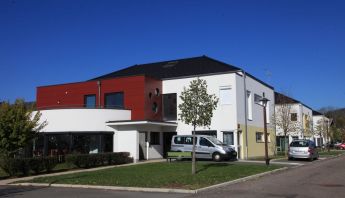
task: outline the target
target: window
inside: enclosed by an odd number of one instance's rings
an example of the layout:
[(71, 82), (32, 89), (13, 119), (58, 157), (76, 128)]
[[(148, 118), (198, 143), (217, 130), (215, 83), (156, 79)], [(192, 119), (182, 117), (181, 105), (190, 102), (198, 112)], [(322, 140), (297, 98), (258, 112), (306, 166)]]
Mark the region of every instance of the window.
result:
[(173, 93), (169, 94), (164, 94), (163, 97), (163, 119), (166, 120), (177, 120), (177, 106), (176, 93)]
[(229, 145), (234, 145), (234, 136), (233, 132), (223, 132), (223, 140), (224, 144)]
[(291, 121), (297, 121), (297, 113), (291, 113)]
[(96, 106), (96, 95), (85, 95), (84, 98), (84, 107), (89, 108), (95, 108)]
[(231, 87), (229, 86), (225, 86), (227, 87), (220, 87), (219, 96), (219, 100), (221, 105), (227, 105), (231, 104)]
[(199, 144), (201, 145), (199, 146), (206, 146), (210, 147), (214, 145), (211, 143), (210, 142), (210, 141), (205, 138), (201, 137), (200, 140)]
[(160, 133), (158, 132), (151, 132), (150, 135), (150, 144), (153, 145), (160, 145)]
[(256, 132), (256, 142), (264, 142), (264, 133), (262, 132)]
[(254, 103), (256, 104), (260, 104), (261, 106), (262, 102), (261, 99), (262, 101), (262, 96), (258, 95), (259, 94), (254, 94)]
[(181, 136), (177, 136), (176, 138), (175, 136), (174, 143), (177, 144), (187, 144), (192, 145), (193, 143), (193, 141), (192, 136), (187, 136), (185, 137)]
[(109, 93), (105, 94), (105, 108), (124, 108), (124, 99), (123, 92), (117, 92), (115, 93)]
[(248, 116), (248, 120), (252, 120), (253, 119), (252, 104), (252, 95), (250, 91), (247, 91), (247, 106)]

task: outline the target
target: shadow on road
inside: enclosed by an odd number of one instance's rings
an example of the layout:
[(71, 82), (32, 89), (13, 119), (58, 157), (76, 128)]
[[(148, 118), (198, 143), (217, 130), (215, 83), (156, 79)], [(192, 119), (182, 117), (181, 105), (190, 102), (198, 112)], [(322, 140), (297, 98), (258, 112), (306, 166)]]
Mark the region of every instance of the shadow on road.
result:
[(0, 197), (13, 197), (14, 194), (21, 194), (26, 192), (33, 191), (45, 188), (49, 188), (47, 187), (27, 187), (11, 186), (0, 186)]

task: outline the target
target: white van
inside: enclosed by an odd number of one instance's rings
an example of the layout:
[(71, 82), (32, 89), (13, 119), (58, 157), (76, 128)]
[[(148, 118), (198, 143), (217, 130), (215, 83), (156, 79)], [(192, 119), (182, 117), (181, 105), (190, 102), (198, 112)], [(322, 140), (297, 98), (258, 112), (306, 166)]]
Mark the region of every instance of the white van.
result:
[[(196, 141), (196, 158), (199, 158), (212, 159), (215, 161), (228, 160), (232, 160), (237, 159), (237, 152), (231, 147), (225, 144), (224, 144), (216, 138), (212, 136), (202, 135), (195, 135)], [(193, 144), (193, 142), (192, 135), (176, 135), (172, 137), (171, 147), (171, 151), (188, 152), (192, 152)]]

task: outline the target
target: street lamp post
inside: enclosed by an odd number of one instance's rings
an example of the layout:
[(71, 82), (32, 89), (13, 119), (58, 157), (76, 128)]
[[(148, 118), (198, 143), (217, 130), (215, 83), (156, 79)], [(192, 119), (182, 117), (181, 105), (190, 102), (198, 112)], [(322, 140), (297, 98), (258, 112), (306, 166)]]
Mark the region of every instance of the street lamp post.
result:
[(268, 156), (268, 141), (267, 128), (266, 107), (269, 100), (265, 97), (265, 93), (263, 93), (263, 97), (260, 101), (262, 102), (263, 109), (264, 125), (264, 132), (265, 154), (265, 161), (267, 166), (268, 166), (270, 162), (269, 162), (270, 160)]

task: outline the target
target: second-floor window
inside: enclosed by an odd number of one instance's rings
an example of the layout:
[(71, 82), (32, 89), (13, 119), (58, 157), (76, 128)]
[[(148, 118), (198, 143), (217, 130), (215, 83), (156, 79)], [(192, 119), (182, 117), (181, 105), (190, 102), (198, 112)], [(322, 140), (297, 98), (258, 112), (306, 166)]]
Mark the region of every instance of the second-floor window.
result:
[(164, 120), (177, 120), (177, 102), (176, 93), (173, 93), (169, 94), (164, 94), (163, 97), (163, 116)]
[(291, 121), (297, 121), (297, 113), (291, 113)]
[(94, 95), (85, 95), (84, 98), (84, 107), (89, 108), (95, 108), (96, 106), (96, 95), (92, 94)]
[(113, 93), (109, 93), (105, 94), (105, 108), (118, 108), (123, 109), (124, 107), (124, 96), (123, 92), (115, 92)]

